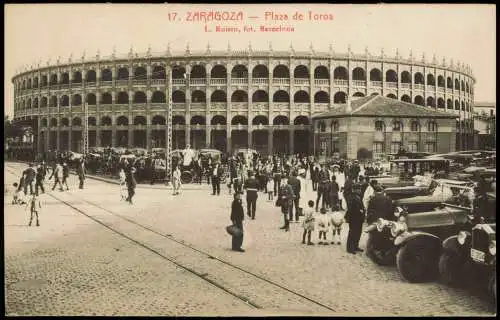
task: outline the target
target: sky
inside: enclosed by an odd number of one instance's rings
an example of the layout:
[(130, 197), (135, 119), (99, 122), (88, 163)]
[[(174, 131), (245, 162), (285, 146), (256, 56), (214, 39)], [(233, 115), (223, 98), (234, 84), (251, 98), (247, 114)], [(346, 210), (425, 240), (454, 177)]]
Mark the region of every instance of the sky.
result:
[[(420, 60), (424, 52), (429, 62), (435, 54), (440, 63), (444, 56), (448, 64), (451, 59), (469, 64), (476, 79), (475, 92), (475, 102), (496, 102), (496, 11), (494, 5), (452, 4), (429, 5), (423, 4), (334, 5), (330, 4), (236, 5), (132, 4), (12, 4), (4, 6), (5, 44), (4, 106), (6, 114), (13, 116), (13, 92), (12, 78), (21, 68), (38, 65), (46, 66), (49, 59), (53, 65), (59, 56), (62, 63), (72, 55), (74, 61), (81, 58), (84, 52), (88, 58), (94, 57), (99, 49), (101, 57), (111, 55), (114, 47), (117, 54), (127, 54), (132, 47), (135, 52), (146, 52), (150, 45), (152, 52), (165, 52), (169, 41), (172, 52), (185, 50), (188, 44), (192, 51), (205, 50), (209, 42), (212, 50), (226, 50), (229, 43), (233, 50), (245, 50), (251, 44), (254, 50), (268, 50), (271, 42), (273, 50), (287, 51), (292, 44), (295, 50), (309, 50), (311, 44), (315, 50), (327, 52), (331, 44), (336, 52), (347, 52), (349, 45), (354, 53), (363, 54), (366, 48), (373, 54), (379, 55), (382, 48), (387, 56), (395, 56), (397, 49), (402, 57), (409, 57), (411, 49), (416, 60)], [(236, 21), (193, 21), (194, 13), (211, 11), (234, 12), (233, 18), (243, 17)], [(286, 26), (295, 28), (293, 32), (258, 32), (260, 26)], [(240, 28), (241, 33), (215, 32), (216, 26)], [(245, 28), (252, 27), (256, 32), (244, 32)], [(302, 15), (303, 20), (296, 19)]]

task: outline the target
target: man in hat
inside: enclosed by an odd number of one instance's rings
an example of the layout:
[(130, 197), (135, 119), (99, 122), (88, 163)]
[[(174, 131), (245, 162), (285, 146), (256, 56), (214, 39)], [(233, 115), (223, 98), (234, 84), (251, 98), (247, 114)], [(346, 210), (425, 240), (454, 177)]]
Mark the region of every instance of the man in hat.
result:
[(33, 163), (30, 163), (28, 168), (24, 170), (22, 174), (24, 177), (24, 194), (27, 195), (28, 190), (27, 190), (29, 185), (30, 190), (30, 194), (34, 193), (33, 183), (35, 179), (36, 175), (36, 173), (33, 167), (34, 167)]
[(246, 189), (246, 193), (247, 195), (246, 199), (247, 203), (247, 215), (252, 218), (253, 221), (255, 218), (256, 206), (256, 202), (258, 197), (258, 193), (259, 183), (255, 177), (255, 173), (251, 170), (249, 173), (249, 179), (246, 180), (244, 185), (244, 189)]
[(365, 219), (365, 212), (362, 201), (361, 196), (361, 186), (358, 184), (354, 184), (352, 192), (347, 199), (348, 207), (345, 218), (346, 221), (349, 225), (349, 231), (347, 241), (347, 252), (351, 254), (356, 254), (356, 252), (362, 252), (363, 250), (359, 248), (359, 241), (361, 236), (362, 228), (363, 223)]
[(77, 165), (77, 172), (79, 179), (79, 188), (82, 189), (84, 188), (85, 172), (85, 162), (83, 156), (79, 161)]
[(220, 180), (223, 174), (222, 169), (219, 162), (215, 161), (212, 167), (210, 172), (211, 176), (212, 187), (213, 191), (212, 195), (220, 195)]
[(289, 212), (289, 221), (293, 221), (293, 207), (295, 207), (295, 221), (298, 222), (299, 220), (299, 204), (300, 200), (301, 184), (300, 180), (297, 177), (297, 172), (293, 171), (287, 182), (292, 188), (293, 192), (295, 196), (293, 200), (294, 205)]
[[(241, 196), (241, 192), (235, 192), (233, 197), (234, 197), (231, 208), (231, 214), (230, 218), (233, 224), (237, 227), (243, 232), (243, 228), (244, 212), (242, 204)], [(243, 241), (243, 234), (240, 236), (232, 236), (232, 251), (245, 252), (241, 247)]]
[(379, 184), (373, 186), (374, 194), (368, 202), (367, 213), (367, 223), (371, 224), (375, 222), (380, 218), (388, 220), (392, 217), (393, 211), (392, 201), (384, 192), (383, 188)]
[(356, 182), (358, 181), (358, 177), (361, 170), (358, 160), (354, 160), (354, 164), (351, 166), (350, 170), (350, 174), (352, 178), (353, 181)]

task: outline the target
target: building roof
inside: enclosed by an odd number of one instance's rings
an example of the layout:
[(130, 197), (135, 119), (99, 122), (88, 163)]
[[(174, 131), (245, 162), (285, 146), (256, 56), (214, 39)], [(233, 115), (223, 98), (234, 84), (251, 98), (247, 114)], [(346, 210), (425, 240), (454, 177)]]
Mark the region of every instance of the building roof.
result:
[(351, 102), (351, 108), (349, 111), (347, 104), (341, 104), (332, 110), (313, 115), (313, 119), (327, 118), (341, 116), (355, 116), (382, 117), (386, 116), (395, 117), (412, 117), (417, 118), (422, 117), (429, 118), (458, 118), (456, 114), (439, 111), (435, 109), (414, 104), (401, 101), (391, 98), (390, 98), (377, 95), (360, 98)]
[(473, 107), (476, 108), (492, 108), (496, 107), (496, 103), (494, 102), (474, 102)]

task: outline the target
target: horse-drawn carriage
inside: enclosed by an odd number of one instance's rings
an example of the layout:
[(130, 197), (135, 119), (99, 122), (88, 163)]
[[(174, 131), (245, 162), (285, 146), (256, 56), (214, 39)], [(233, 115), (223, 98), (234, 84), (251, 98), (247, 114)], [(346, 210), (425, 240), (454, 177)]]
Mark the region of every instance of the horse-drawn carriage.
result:
[(185, 149), (183, 150), (177, 149), (172, 151), (172, 161), (174, 167), (180, 166), (181, 174), (181, 180), (183, 184), (194, 182), (201, 183), (203, 176), (209, 175), (211, 166), (214, 161), (218, 161), (220, 163), (222, 154), (219, 150), (213, 149), (202, 149), (198, 150), (190, 149)]

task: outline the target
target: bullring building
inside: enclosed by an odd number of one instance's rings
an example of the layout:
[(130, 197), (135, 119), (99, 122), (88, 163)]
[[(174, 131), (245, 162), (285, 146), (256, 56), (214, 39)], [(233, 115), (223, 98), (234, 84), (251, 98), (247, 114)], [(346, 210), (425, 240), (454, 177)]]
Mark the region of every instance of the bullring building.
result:
[[(172, 54), (169, 50), (161, 54), (138, 54), (131, 52), (124, 56), (86, 57), (53, 64), (22, 72), (13, 77), (14, 90), (14, 121), (34, 127), (37, 151), (60, 150), (82, 151), (83, 121), (88, 123), (88, 147), (164, 147), (171, 131), (172, 149), (182, 148), (189, 142), (193, 148), (215, 148), (228, 152), (238, 147), (252, 147), (264, 153), (284, 152), (288, 153), (313, 152), (313, 116), (337, 108), (349, 100), (372, 95), (378, 95), (456, 115), (456, 149), (467, 149), (473, 140), (472, 113), (475, 80), (469, 67), (463, 65), (409, 57), (387, 57), (383, 52), (376, 57), (367, 52), (363, 54), (327, 52), (317, 52), (312, 48), (306, 52), (287, 51), (238, 50), (212, 51), (209, 46), (204, 52), (192, 52), (188, 47), (184, 53)], [(170, 120), (172, 131), (166, 130)], [(85, 106), (89, 116), (85, 120)]]

